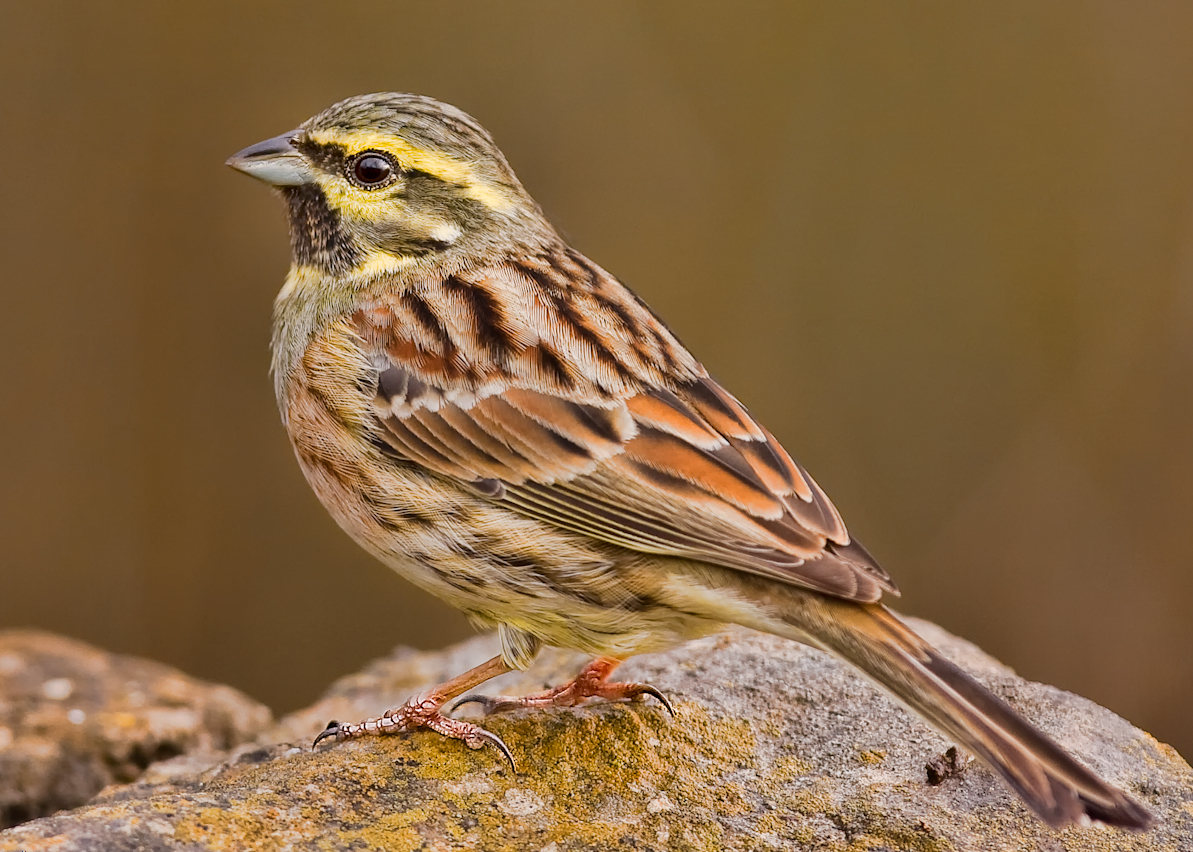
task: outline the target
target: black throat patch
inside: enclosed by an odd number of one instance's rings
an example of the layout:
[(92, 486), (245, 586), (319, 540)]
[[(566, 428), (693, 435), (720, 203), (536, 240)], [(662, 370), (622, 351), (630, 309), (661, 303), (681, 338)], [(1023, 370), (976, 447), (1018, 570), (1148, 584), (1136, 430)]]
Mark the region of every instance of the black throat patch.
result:
[(330, 274), (345, 274), (359, 264), (361, 255), (350, 234), (343, 228), (338, 212), (331, 208), (322, 189), (312, 183), (286, 188), (283, 192), (288, 208), (292, 253), (296, 264), (314, 266)]

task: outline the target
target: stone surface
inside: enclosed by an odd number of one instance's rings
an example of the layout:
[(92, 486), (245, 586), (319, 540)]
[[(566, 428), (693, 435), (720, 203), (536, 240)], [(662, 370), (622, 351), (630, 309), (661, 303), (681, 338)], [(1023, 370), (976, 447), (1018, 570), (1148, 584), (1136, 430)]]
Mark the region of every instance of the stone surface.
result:
[(83, 804), (109, 784), (131, 782), (152, 762), (198, 750), (223, 750), (257, 736), (271, 721), (270, 710), (231, 688), (202, 682), (160, 663), (108, 653), (76, 640), (31, 630), (0, 631), (0, 828)]
[[(1095, 828), (1049, 831), (985, 768), (972, 764), (958, 772), (947, 759), (944, 783), (930, 787), (925, 766), (950, 745), (845, 668), (820, 653), (771, 637), (741, 632), (694, 642), (667, 654), (637, 657), (624, 666), (625, 677), (652, 681), (674, 700), (678, 715), (673, 720), (653, 702), (520, 712), (490, 719), (487, 726), (506, 740), (520, 765), (516, 776), (493, 749), (474, 751), (426, 732), (333, 744), (313, 753), (307, 745), (330, 718), (353, 719), (379, 712), (429, 684), (461, 671), (496, 652), (492, 636), (427, 655), (404, 650), (338, 682), (318, 705), (284, 719), (258, 742), (223, 754), (191, 754), (152, 766), (136, 784), (108, 788), (88, 806), (0, 833), (0, 852), (23, 850), (453, 850), (827, 850), (1032, 850), (1193, 850), (1193, 770), (1171, 749), (1086, 699), (1021, 680), (972, 646), (920, 621), (913, 625), (1101, 774), (1145, 802), (1161, 823), (1145, 836)], [(584, 660), (550, 650), (532, 671), (504, 676), (492, 690), (518, 694), (566, 679)]]

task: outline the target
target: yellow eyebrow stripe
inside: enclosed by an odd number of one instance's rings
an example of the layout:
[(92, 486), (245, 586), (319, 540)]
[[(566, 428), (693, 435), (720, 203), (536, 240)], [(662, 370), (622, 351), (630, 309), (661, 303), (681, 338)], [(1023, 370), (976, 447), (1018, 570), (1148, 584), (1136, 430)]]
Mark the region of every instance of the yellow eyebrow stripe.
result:
[(377, 149), (393, 154), (402, 166), (428, 174), (446, 182), (457, 184), (463, 187), (463, 194), (476, 200), (493, 210), (501, 211), (513, 207), (514, 199), (501, 189), (478, 176), (472, 165), (444, 154), (421, 148), (394, 134), (362, 130), (345, 133), (318, 131), (310, 133), (309, 137), (313, 142), (323, 145), (333, 144), (343, 146), (351, 153), (369, 149)]

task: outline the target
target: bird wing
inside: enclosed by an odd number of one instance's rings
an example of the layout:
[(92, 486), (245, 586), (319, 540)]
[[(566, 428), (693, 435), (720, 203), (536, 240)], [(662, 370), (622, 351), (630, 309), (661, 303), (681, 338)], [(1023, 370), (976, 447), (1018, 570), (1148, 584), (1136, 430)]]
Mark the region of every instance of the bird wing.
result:
[(690, 558), (738, 569), (850, 599), (871, 601), (896, 588), (888, 575), (848, 533), (832, 503), (812, 479), (736, 399), (715, 382), (651, 312), (619, 282), (570, 248), (555, 254), (453, 275), (369, 297), (351, 319), (376, 373), (372, 431), (388, 454), (449, 478), (524, 515), (638, 551)]

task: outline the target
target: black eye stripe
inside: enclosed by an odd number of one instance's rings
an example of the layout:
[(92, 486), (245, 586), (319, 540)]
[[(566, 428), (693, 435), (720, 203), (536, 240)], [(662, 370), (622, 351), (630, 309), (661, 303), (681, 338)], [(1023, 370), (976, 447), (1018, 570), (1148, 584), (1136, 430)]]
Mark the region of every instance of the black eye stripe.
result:
[(345, 163), (345, 174), (352, 183), (364, 189), (377, 189), (392, 184), (396, 179), (400, 170), (392, 156), (385, 152), (371, 149), (359, 153), (347, 159)]
[(341, 173), (348, 158), (345, 150), (341, 145), (316, 143), (305, 137), (300, 136), (293, 144), (314, 166), (331, 173)]

